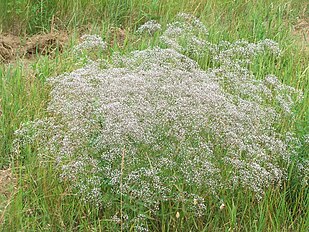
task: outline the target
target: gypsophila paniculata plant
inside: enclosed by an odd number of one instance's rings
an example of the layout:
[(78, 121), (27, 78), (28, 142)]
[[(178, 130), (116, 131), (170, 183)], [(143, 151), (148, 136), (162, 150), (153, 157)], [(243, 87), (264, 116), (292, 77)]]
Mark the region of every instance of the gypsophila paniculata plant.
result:
[[(277, 77), (270, 75), (258, 80), (245, 64), (252, 61), (255, 56), (267, 53), (277, 56), (281, 53), (276, 42), (267, 39), (254, 44), (243, 40), (232, 43), (224, 42), (213, 44), (207, 41), (207, 30), (200, 20), (187, 14), (180, 14), (173, 23), (169, 24), (160, 37), (168, 48), (152, 48), (123, 55), (116, 53), (107, 61), (89, 62), (85, 67), (48, 79), (51, 90), (48, 108), (49, 116), (23, 125), (16, 133), (16, 153), (27, 143), (35, 143), (41, 157), (54, 157), (56, 166), (61, 172), (60, 178), (72, 184), (72, 189), (86, 201), (102, 206), (110, 205), (108, 194), (121, 198), (132, 200), (141, 207), (155, 215), (159, 210), (161, 202), (169, 201), (180, 202), (198, 216), (202, 216), (206, 210), (205, 197), (220, 198), (221, 189), (234, 190), (240, 188), (254, 192), (257, 200), (262, 198), (266, 187), (280, 184), (286, 177), (291, 155), (295, 153), (294, 148), (290, 141), (297, 140), (291, 133), (282, 134), (277, 128), (283, 117), (292, 117), (294, 104), (300, 94), (297, 90), (281, 83)], [(184, 54), (189, 51), (198, 52), (211, 51), (214, 67), (204, 70), (193, 60)], [(131, 221), (114, 215), (113, 221)], [(133, 219), (139, 221), (139, 226), (143, 228), (143, 216)], [(80, 44), (79, 48), (89, 47), (88, 42)], [(106, 45), (100, 39), (93, 44)]]

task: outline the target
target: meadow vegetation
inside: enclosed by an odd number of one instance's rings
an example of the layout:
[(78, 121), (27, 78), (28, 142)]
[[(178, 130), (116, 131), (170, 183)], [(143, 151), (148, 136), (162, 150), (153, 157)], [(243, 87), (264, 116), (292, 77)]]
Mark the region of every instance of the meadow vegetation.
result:
[(31, 57), (22, 55), (0, 65), (0, 166), (6, 176), (0, 177), (0, 230), (5, 231), (306, 231), (309, 226), (308, 193), (309, 153), (308, 103), (309, 71), (308, 31), (306, 27), (309, 15), (307, 2), (302, 0), (254, 1), (127, 0), (123, 1), (58, 1), (0, 0), (0, 32), (21, 36), (21, 45), (26, 38), (38, 33), (63, 33), (67, 35), (66, 43), (52, 45), (52, 52), (42, 52), (38, 47)]

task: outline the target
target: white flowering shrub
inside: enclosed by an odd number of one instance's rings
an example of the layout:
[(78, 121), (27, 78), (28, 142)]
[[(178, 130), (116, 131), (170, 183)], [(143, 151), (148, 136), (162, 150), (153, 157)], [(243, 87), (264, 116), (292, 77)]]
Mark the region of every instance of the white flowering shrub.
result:
[(110, 204), (108, 194), (132, 200), (154, 213), (159, 209), (160, 202), (169, 201), (181, 202), (198, 215), (205, 213), (205, 196), (219, 197), (222, 189), (246, 189), (255, 193), (257, 198), (263, 197), (264, 189), (274, 184), (279, 184), (286, 176), (286, 169), (291, 156), (295, 151), (291, 144), (292, 136), (280, 133), (278, 127), (283, 117), (291, 117), (293, 104), (300, 94), (294, 88), (284, 85), (272, 74), (259, 81), (244, 64), (259, 54), (270, 51), (276, 56), (280, 52), (276, 43), (269, 40), (253, 43), (242, 41), (234, 43), (223, 42), (217, 45), (208, 42), (189, 44), (197, 51), (211, 47), (213, 62), (218, 62), (214, 67), (203, 71), (196, 62), (180, 52), (185, 52), (185, 43), (179, 43), (178, 38), (192, 40), (186, 35), (197, 32), (206, 37), (207, 31), (204, 25), (197, 19), (187, 15), (180, 15), (186, 19), (183, 23), (171, 23), (161, 37), (171, 48), (155, 48), (132, 52), (126, 55), (114, 54), (109, 61), (91, 62), (83, 68), (48, 79), (51, 88), (50, 99), (48, 106), (49, 117), (25, 124), (16, 134), (16, 147), (19, 151), (27, 143), (35, 144), (38, 151), (43, 157), (53, 157), (57, 167), (61, 172), (61, 179), (72, 184), (73, 188), (84, 200), (103, 206)]

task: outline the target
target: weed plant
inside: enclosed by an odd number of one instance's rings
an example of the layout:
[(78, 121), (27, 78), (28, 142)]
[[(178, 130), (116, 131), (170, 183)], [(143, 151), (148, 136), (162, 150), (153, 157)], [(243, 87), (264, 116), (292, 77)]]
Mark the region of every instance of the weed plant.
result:
[[(144, 6), (138, 1), (104, 4), (61, 1), (44, 9), (54, 9), (35, 23), (32, 15), (7, 12), (6, 17), (20, 18), (28, 33), (51, 29), (53, 14), (57, 15), (57, 6), (64, 10), (56, 17), (56, 28), (81, 25), (94, 21), (92, 32), (100, 32), (104, 39), (110, 27), (121, 24), (127, 31), (123, 47), (109, 47), (100, 36), (84, 36), (85, 40), (74, 48), (69, 48), (53, 60), (39, 56), (37, 62), (30, 65), (19, 62), (1, 67), (0, 96), (0, 126), (1, 164), (4, 168), (9, 163), (18, 179), (17, 188), (0, 214), (1, 230), (6, 231), (252, 231), (305, 231), (308, 226), (308, 77), (308, 57), (291, 36), (291, 27), (305, 2), (240, 1), (234, 4), (224, 1), (157, 1), (150, 1)], [(105, 19), (101, 31), (98, 20), (97, 13)], [(183, 10), (194, 13), (198, 18), (188, 14), (175, 15)], [(8, 20), (2, 27), (8, 29), (15, 20)], [(44, 6), (44, 1), (36, 1)]]
[[(253, 204), (261, 201), (265, 194), (265, 190), (271, 187), (279, 189), (288, 176), (288, 167), (293, 163), (304, 168), (298, 175), (301, 182), (306, 186), (308, 166), (298, 158), (297, 149), (303, 145), (287, 126), (284, 131), (278, 126), (285, 120), (293, 121), (293, 108), (295, 103), (302, 100), (302, 93), (294, 88), (281, 83), (275, 75), (268, 75), (258, 81), (248, 66), (259, 56), (267, 55), (274, 59), (281, 54), (277, 43), (268, 39), (253, 44), (243, 40), (232, 43), (225, 41), (214, 44), (207, 41), (208, 31), (201, 21), (194, 16), (182, 13), (177, 15), (172, 23), (168, 24), (160, 39), (166, 48), (152, 48), (134, 51), (125, 56), (115, 52), (109, 60), (87, 61), (87, 65), (70, 73), (66, 73), (48, 80), (51, 89), (47, 117), (26, 123), (15, 133), (17, 137), (14, 144), (16, 154), (22, 154), (24, 149), (35, 147), (42, 161), (52, 160), (59, 172), (61, 180), (71, 186), (69, 192), (76, 194), (85, 202), (103, 211), (111, 211), (121, 205), (110, 220), (119, 225), (119, 229), (144, 231), (153, 230), (149, 223), (149, 218), (159, 218), (162, 205), (178, 205), (184, 207), (187, 212), (199, 218), (207, 216), (207, 200), (224, 205), (222, 192), (229, 191), (231, 195), (241, 191), (251, 194)], [(91, 49), (98, 47), (105, 48), (105, 44), (96, 36), (85, 35), (83, 43), (76, 47), (75, 51)], [(212, 65), (205, 71), (188, 55), (195, 57), (207, 57)], [(154, 31), (151, 27), (158, 28), (157, 24), (146, 23), (138, 29), (138, 33)]]

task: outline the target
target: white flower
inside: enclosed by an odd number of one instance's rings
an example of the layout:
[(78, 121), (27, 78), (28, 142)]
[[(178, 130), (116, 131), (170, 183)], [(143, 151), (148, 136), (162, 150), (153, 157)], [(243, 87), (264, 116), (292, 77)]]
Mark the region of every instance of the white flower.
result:
[(151, 35), (155, 33), (156, 32), (161, 30), (161, 26), (158, 22), (154, 20), (149, 20), (151, 21), (148, 21), (144, 24), (139, 27), (136, 32), (141, 34), (142, 33), (147, 33)]

